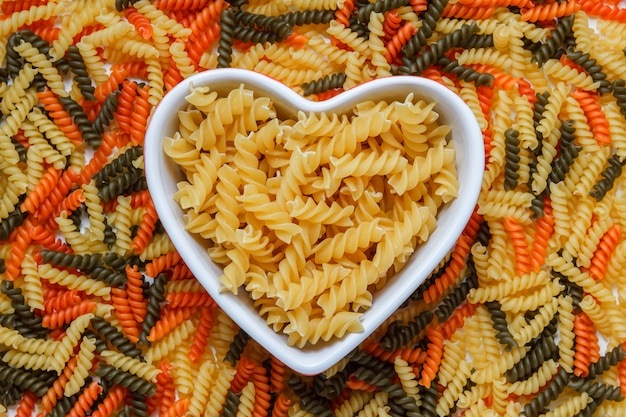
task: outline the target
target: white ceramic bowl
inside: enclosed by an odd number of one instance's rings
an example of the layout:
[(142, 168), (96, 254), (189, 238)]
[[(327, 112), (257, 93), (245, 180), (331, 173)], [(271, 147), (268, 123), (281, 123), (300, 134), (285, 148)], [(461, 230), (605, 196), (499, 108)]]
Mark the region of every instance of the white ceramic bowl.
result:
[[(297, 372), (310, 375), (323, 372), (356, 347), (391, 315), (429, 275), (454, 244), (469, 219), (478, 198), (484, 167), (484, 152), (482, 135), (477, 122), (471, 111), (459, 97), (434, 81), (412, 76), (397, 76), (370, 81), (323, 102), (313, 102), (300, 96), (283, 84), (271, 78), (251, 71), (236, 69), (218, 69), (200, 73), (184, 80), (167, 94), (153, 112), (147, 131), (144, 148), (145, 171), (150, 192), (162, 223), (174, 244), (189, 268), (223, 310), (250, 336), (285, 364)], [(355, 104), (367, 100), (403, 101), (409, 92), (413, 92), (415, 97), (438, 103), (434, 108), (440, 115), (439, 123), (452, 125), (451, 139), (455, 142), (459, 189), (459, 196), (440, 211), (437, 226), (426, 243), (417, 248), (405, 267), (374, 294), (372, 306), (362, 315), (363, 332), (349, 334), (345, 337), (300, 348), (289, 346), (285, 335), (274, 332), (258, 314), (245, 291), (240, 291), (237, 296), (229, 292), (220, 292), (221, 269), (208, 257), (203, 240), (193, 236), (184, 229), (183, 211), (173, 199), (177, 182), (184, 179), (182, 172), (163, 151), (163, 141), (166, 136), (172, 136), (177, 129), (177, 111), (186, 105), (185, 98), (192, 84), (196, 86), (207, 86), (223, 95), (243, 84), (255, 92), (255, 96), (267, 96), (271, 98), (280, 118), (297, 118), (297, 111), (350, 113)]]

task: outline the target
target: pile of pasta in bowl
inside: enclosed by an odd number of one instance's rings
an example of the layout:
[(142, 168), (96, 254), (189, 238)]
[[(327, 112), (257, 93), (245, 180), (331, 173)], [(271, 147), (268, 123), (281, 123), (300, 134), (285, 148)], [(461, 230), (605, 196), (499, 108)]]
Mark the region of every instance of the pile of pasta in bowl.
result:
[(341, 359), (377, 328), (428, 276), (453, 245), (474, 209), (482, 176), (483, 155), (480, 131), (469, 108), (456, 96), (434, 82), (413, 77), (378, 79), (322, 103), (304, 99), (286, 86), (261, 74), (242, 70), (220, 69), (190, 77), (178, 86), (157, 107), (146, 136), (145, 160), (148, 184), (162, 223), (187, 264), (216, 301), (246, 333), (292, 368), (307, 373), (319, 373)]

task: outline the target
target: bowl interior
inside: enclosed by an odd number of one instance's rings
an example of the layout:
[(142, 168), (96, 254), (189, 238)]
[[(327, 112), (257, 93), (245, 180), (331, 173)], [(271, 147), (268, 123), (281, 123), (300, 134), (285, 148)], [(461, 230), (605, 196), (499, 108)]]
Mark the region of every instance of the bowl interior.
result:
[[(471, 111), (460, 98), (446, 88), (433, 81), (417, 77), (401, 76), (373, 80), (323, 102), (313, 102), (303, 98), (281, 83), (263, 75), (249, 71), (236, 69), (218, 69), (197, 74), (183, 81), (169, 92), (154, 110), (149, 123), (144, 148), (144, 160), (148, 186), (161, 221), (172, 241), (190, 269), (219, 305), (241, 328), (272, 354), (295, 371), (310, 375), (320, 373), (334, 364), (356, 347), (391, 315), (429, 275), (454, 244), (471, 215), (478, 197), (483, 174), (484, 158), (482, 134)], [(351, 113), (355, 104), (366, 100), (383, 101), (403, 100), (411, 92), (428, 102), (435, 101), (440, 123), (450, 125), (452, 129), (451, 138), (455, 142), (459, 192), (458, 197), (440, 210), (437, 219), (437, 226), (426, 243), (418, 247), (404, 268), (387, 282), (383, 288), (374, 293), (373, 304), (362, 316), (363, 332), (349, 334), (345, 337), (300, 348), (288, 346), (286, 336), (273, 331), (258, 314), (244, 290), (237, 295), (220, 291), (219, 277), (221, 270), (208, 256), (203, 239), (192, 235), (184, 230), (183, 211), (173, 199), (177, 182), (185, 179), (183, 173), (163, 151), (163, 139), (178, 130), (177, 111), (186, 105), (185, 98), (191, 86), (207, 86), (223, 95), (243, 84), (258, 96), (270, 97), (280, 118), (295, 118), (298, 111)]]

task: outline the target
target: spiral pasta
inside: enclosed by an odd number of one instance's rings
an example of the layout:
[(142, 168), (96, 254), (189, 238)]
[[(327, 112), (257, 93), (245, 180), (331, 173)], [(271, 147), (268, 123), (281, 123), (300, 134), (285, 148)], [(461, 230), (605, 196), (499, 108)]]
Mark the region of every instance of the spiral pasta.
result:
[(144, 363), (139, 360), (114, 351), (104, 350), (106, 351), (99, 352), (99, 356), (110, 365), (129, 373), (152, 382), (156, 382), (157, 377), (161, 371), (152, 365)]
[(96, 347), (95, 340), (84, 337), (80, 345), (80, 350), (77, 355), (78, 359), (74, 372), (70, 377), (64, 389), (64, 396), (70, 396), (78, 392), (84, 383), (87, 376), (92, 365), (92, 361), (95, 357), (94, 352)]
[(65, 286), (70, 290), (75, 289), (83, 291), (87, 294), (91, 294), (108, 299), (111, 288), (106, 286), (104, 283), (94, 280), (84, 275), (73, 274), (66, 271), (62, 271), (47, 264), (39, 265), (38, 271), (41, 278), (49, 281), (49, 282)]
[[(626, 204), (622, 195), (626, 96), (623, 80), (624, 14), (615, 1), (572, 0), (542, 4), (525, 0), (295, 1), (266, 1), (4, 0), (0, 25), (0, 308), (0, 414), (24, 416), (31, 413), (71, 416), (221, 414), (296, 416), (361, 415), (621, 415), (626, 374), (623, 362), (624, 237)], [(195, 279), (172, 245), (149, 200), (141, 155), (151, 108), (181, 80), (201, 70), (220, 67), (255, 69), (280, 79), (300, 94), (319, 102), (374, 78), (416, 72), (449, 88), (468, 103), (483, 133), (487, 167), (475, 213), (460, 239), (423, 284), (368, 339), (323, 375), (303, 376), (284, 368), (235, 326)], [(251, 296), (260, 314), (276, 332), (290, 331), (292, 344), (303, 347), (359, 324), (357, 314), (376, 301), (370, 294), (405, 264), (414, 247), (430, 235), (437, 212), (454, 194), (454, 150), (428, 104), (417, 101), (359, 104), (354, 115), (294, 114), (290, 121), (278, 118), (270, 101), (257, 98), (240, 114), (228, 114), (240, 96), (229, 103), (215, 92), (196, 88), (179, 116), (180, 133), (166, 141), (166, 149), (189, 175), (178, 196), (187, 208), (188, 229), (206, 239), (233, 238), (211, 248), (211, 257), (227, 267), (228, 283)], [(259, 209), (216, 218), (216, 206)], [(401, 233), (419, 223), (423, 226), (411, 239)], [(606, 353), (600, 353), (594, 333), (606, 339)], [(63, 395), (80, 359), (81, 368), (69, 387), (72, 396)], [(210, 371), (196, 391), (199, 370)], [(287, 218), (301, 229), (290, 237)], [(375, 279), (381, 265), (390, 265), (388, 274)], [(332, 323), (327, 313), (346, 314)]]
[[(337, 184), (336, 178), (383, 176), (395, 176), (399, 161), (403, 160), (398, 151), (379, 154), (374, 147), (371, 153), (362, 153), (356, 156), (340, 154), (340, 148), (346, 146), (350, 149), (357, 145), (343, 144), (339, 145), (338, 141), (348, 137), (348, 131), (342, 129), (356, 129), (358, 125), (352, 125), (343, 118), (326, 125), (315, 122), (310, 118), (302, 118), (294, 125), (292, 134), (285, 142), (286, 149), (294, 149), (295, 163), (287, 168), (285, 175), (293, 179), (281, 186), (293, 200), (283, 203), (282, 195), (273, 203), (263, 193), (271, 190), (263, 183), (268, 175), (259, 170), (258, 162), (250, 155), (256, 150), (244, 148), (243, 136), (235, 137), (234, 145), (239, 150), (234, 159), (235, 167), (242, 171), (242, 177), (235, 176), (235, 171), (226, 164), (206, 172), (208, 182), (206, 186), (215, 188), (217, 192), (216, 207), (221, 208), (213, 220), (203, 224), (203, 230), (195, 228), (195, 224), (201, 225), (202, 213), (189, 212), (189, 230), (200, 232), (206, 237), (214, 237), (219, 242), (227, 240), (241, 242), (233, 248), (222, 252), (213, 248), (210, 253), (214, 260), (229, 259), (232, 263), (225, 267), (222, 283), (233, 291), (247, 282), (247, 271), (264, 256), (252, 249), (250, 238), (245, 243), (238, 237), (240, 224), (238, 204), (274, 232), (279, 240), (276, 245), (291, 245), (285, 252), (286, 262), (279, 262), (279, 271), (273, 280), (279, 305), (289, 310), (298, 311), (298, 306), (318, 298), (318, 302), (328, 314), (339, 313), (347, 301), (347, 291), (355, 291), (346, 285), (366, 271), (355, 274), (346, 269), (344, 273), (338, 269), (326, 278), (318, 280), (331, 270), (325, 271), (323, 276), (313, 272), (312, 282), (317, 281), (326, 284), (306, 285), (306, 292), (298, 292), (292, 283), (296, 268), (295, 257), (314, 255), (312, 244), (316, 239), (312, 225), (317, 224), (350, 227), (353, 207), (336, 204), (315, 203), (313, 199), (304, 196), (294, 181), (302, 181), (322, 164), (328, 164), (328, 170), (322, 170), (322, 183), (329, 183), (324, 187), (328, 195), (334, 194), (333, 184)], [(191, 102), (208, 109), (209, 103), (215, 103), (215, 113), (209, 113), (207, 120), (213, 118), (230, 124), (241, 115), (229, 113), (234, 102), (244, 101), (245, 106), (256, 108), (256, 103), (265, 103), (265, 108), (252, 118), (249, 129), (256, 129), (256, 119), (263, 120), (273, 116), (265, 98), (253, 99), (250, 93), (241, 87), (224, 98), (217, 98), (205, 90), (192, 92), (189, 97)], [(452, 163), (454, 152), (446, 146), (442, 138), (446, 131), (442, 129), (433, 135), (420, 138), (420, 143), (434, 141), (437, 145), (437, 153), (426, 147), (427, 155), (422, 157), (419, 148), (412, 151), (411, 158), (424, 158), (424, 163), (416, 161), (415, 168), (420, 170), (417, 179), (422, 182)], [(330, 142), (335, 150), (321, 152), (318, 157), (311, 159), (308, 149), (323, 149), (319, 143), (304, 144), (304, 153), (294, 146), (304, 133), (309, 134), (321, 129), (331, 135)], [(415, 207), (409, 210), (413, 232), (425, 240), (429, 233), (421, 224), (432, 224), (428, 210)], [(433, 180), (443, 188), (439, 192), (445, 202), (456, 194), (456, 181), (453, 169), (442, 176), (436, 176)], [(302, 321), (301, 312), (292, 319), (298, 323), (297, 332), (302, 338), (313, 340), (331, 337), (322, 329), (328, 324), (321, 324), (316, 335), (305, 336), (314, 328)], [(197, 198), (198, 194), (191, 191), (190, 186), (183, 186), (178, 195), (185, 206), (197, 207), (203, 205), (206, 197)], [(341, 319), (319, 319), (321, 323), (328, 323), (334, 331), (343, 334), (348, 328), (357, 329), (344, 320), (351, 315)], [(215, 133), (201, 134), (202, 142), (196, 144), (203, 150), (208, 150), (220, 142), (219, 136), (210, 136), (223, 133), (218, 129)], [(381, 236), (377, 238), (363, 234), (362, 244), (348, 251), (357, 255), (372, 242), (380, 242), (381, 250), (388, 245)], [(307, 225), (307, 233), (313, 233), (305, 241), (294, 231), (302, 229), (291, 222), (290, 218), (298, 219), (302, 225)], [(381, 120), (369, 128), (371, 134), (386, 131), (388, 123)], [(329, 240), (321, 245), (315, 256), (321, 262), (330, 258), (318, 251), (324, 248), (337, 246)], [(189, 164), (194, 185), (200, 186), (198, 166)], [(383, 265), (375, 258), (372, 266), (382, 271), (390, 265), (388, 259)], [(348, 253), (334, 249), (336, 259), (342, 259)], [(201, 131), (207, 131), (208, 127), (203, 121), (197, 128)], [(201, 188), (199, 196), (207, 196), (207, 190)], [(364, 140), (365, 136), (359, 131), (357, 141)], [(439, 159), (430, 167), (426, 164), (435, 158)], [(196, 137), (196, 131), (189, 131), (190, 138)], [(193, 206), (187, 196), (197, 199)], [(401, 110), (389, 106), (387, 112)], [(238, 186), (243, 186), (243, 194), (236, 190)], [(416, 185), (407, 184), (402, 187), (409, 189)], [(368, 109), (362, 112), (363, 116), (373, 111)], [(361, 120), (357, 117), (353, 123), (361, 124)], [(419, 121), (414, 119), (411, 123), (416, 127)], [(397, 229), (398, 238), (405, 235)], [(184, 159), (179, 159), (184, 166), (188, 166)], [(341, 286), (332, 286), (343, 279)], [(428, 124), (434, 123), (435, 119), (430, 117)], [(413, 111), (424, 107), (420, 103)], [(410, 97), (405, 106), (411, 106)], [(294, 331), (288, 325), (286, 332)], [(409, 243), (407, 235), (403, 241)], [(349, 297), (359, 297), (357, 293)], [(251, 288), (262, 289), (255, 285)], [(260, 129), (259, 134), (266, 130)]]

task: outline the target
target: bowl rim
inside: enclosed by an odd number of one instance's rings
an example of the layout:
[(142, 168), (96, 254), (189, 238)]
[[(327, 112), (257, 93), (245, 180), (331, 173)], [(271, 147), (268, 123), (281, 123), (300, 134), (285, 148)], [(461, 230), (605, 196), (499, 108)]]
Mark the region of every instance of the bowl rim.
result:
[[(482, 133), (473, 112), (458, 95), (437, 82), (417, 76), (397, 76), (375, 79), (359, 85), (325, 101), (315, 102), (305, 98), (283, 83), (263, 74), (243, 69), (224, 68), (204, 71), (183, 80), (169, 91), (155, 108), (148, 122), (144, 145), (144, 159), (146, 179), (155, 207), (163, 225), (172, 242), (193, 274), (225, 313), (243, 330), (263, 347), (293, 370), (305, 375), (319, 374), (348, 354), (375, 331), (433, 271), (442, 259), (452, 248), (468, 222), (478, 200), (484, 168), (484, 147)], [(161, 146), (169, 123), (176, 117), (177, 111), (186, 104), (185, 98), (191, 86), (215, 86), (221, 83), (243, 83), (257, 95), (267, 95), (274, 101), (279, 97), (295, 108), (307, 112), (326, 112), (333, 111), (347, 103), (353, 106), (360, 101), (369, 100), (374, 91), (376, 100), (390, 99), (397, 100), (406, 96), (407, 92), (398, 95), (397, 91), (409, 90), (436, 101), (436, 106), (451, 105), (454, 111), (444, 116), (463, 120), (467, 145), (462, 147), (463, 155), (458, 155), (460, 150), (457, 146), (457, 170), (460, 158), (464, 158), (469, 177), (459, 178), (459, 196), (441, 210), (457, 210), (453, 225), (438, 233), (436, 229), (423, 246), (428, 244), (435, 236), (444, 238), (430, 243), (429, 249), (442, 256), (426, 258), (421, 269), (428, 270), (421, 279), (413, 278), (404, 285), (411, 290), (403, 297), (392, 297), (393, 302), (385, 304), (375, 296), (370, 311), (375, 307), (374, 314), (363, 316), (363, 332), (350, 333), (341, 338), (300, 348), (286, 345), (286, 336), (274, 331), (255, 310), (257, 316), (265, 326), (259, 327), (259, 320), (241, 315), (241, 298), (229, 292), (219, 291), (219, 279), (208, 279), (205, 265), (197, 259), (191, 257), (188, 246), (189, 239), (196, 240), (191, 234), (180, 227), (180, 219), (176, 219), (173, 212), (175, 203), (165, 190), (166, 172), (162, 164), (168, 162)]]

